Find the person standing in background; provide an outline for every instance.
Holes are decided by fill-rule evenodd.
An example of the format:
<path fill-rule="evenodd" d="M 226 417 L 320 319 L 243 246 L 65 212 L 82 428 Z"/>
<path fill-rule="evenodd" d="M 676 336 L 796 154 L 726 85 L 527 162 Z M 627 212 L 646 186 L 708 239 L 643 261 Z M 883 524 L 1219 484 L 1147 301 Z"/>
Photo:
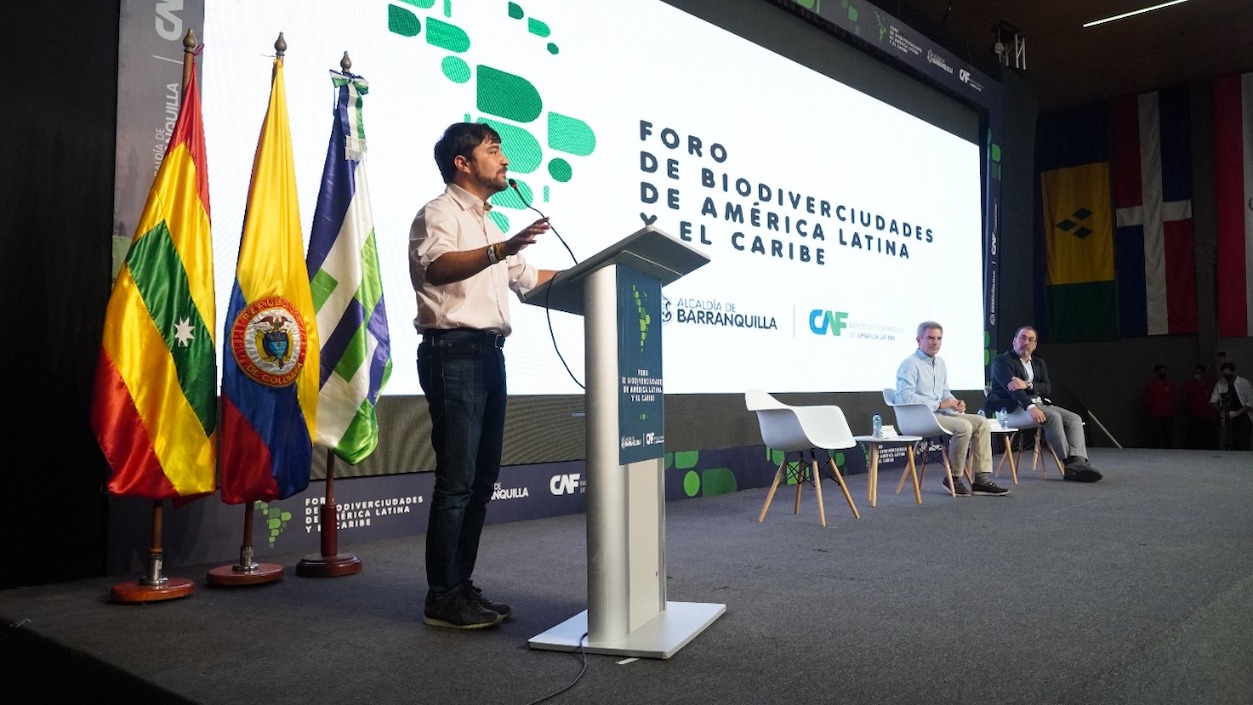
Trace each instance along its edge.
<path fill-rule="evenodd" d="M 1166 366 L 1158 363 L 1153 370 L 1153 377 L 1146 386 L 1145 396 L 1149 419 L 1149 429 L 1150 433 L 1148 447 L 1163 448 L 1170 448 L 1174 447 L 1175 391 L 1173 384 L 1168 378 Z"/>
<path fill-rule="evenodd" d="M 1216 431 L 1217 427 L 1213 409 L 1209 401 L 1215 382 L 1207 376 L 1205 366 L 1199 365 L 1194 367 L 1191 379 L 1183 387 L 1183 404 L 1186 421 L 1186 447 L 1190 449 L 1214 449 L 1216 445 Z"/>
<path fill-rule="evenodd" d="M 1210 402 L 1218 412 L 1224 430 L 1222 449 L 1246 451 L 1250 450 L 1250 440 L 1253 435 L 1253 384 L 1247 379 L 1236 374 L 1236 365 L 1229 361 L 1223 363 L 1220 369 L 1221 379 L 1217 382 L 1211 395 Z"/>

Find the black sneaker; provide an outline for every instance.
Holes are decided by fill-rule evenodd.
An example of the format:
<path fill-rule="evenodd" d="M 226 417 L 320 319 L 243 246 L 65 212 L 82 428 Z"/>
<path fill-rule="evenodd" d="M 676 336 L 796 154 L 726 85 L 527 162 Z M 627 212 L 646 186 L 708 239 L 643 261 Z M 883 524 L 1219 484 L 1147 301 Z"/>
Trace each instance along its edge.
<path fill-rule="evenodd" d="M 445 628 L 466 630 L 488 628 L 498 625 L 505 618 L 500 614 L 486 608 L 463 594 L 459 593 L 440 600 L 427 600 L 424 609 L 424 623 L 429 626 Z"/>
<path fill-rule="evenodd" d="M 957 497 L 969 497 L 971 493 L 959 476 L 958 478 L 946 478 L 941 482 L 947 492 L 952 487 L 952 492 Z"/>
<path fill-rule="evenodd" d="M 985 479 L 976 478 L 972 483 L 971 488 L 974 495 L 985 496 L 1005 496 L 1011 494 L 1010 490 L 999 486 L 989 477 Z"/>
<path fill-rule="evenodd" d="M 1063 477 L 1065 480 L 1079 482 L 1096 482 L 1102 480 L 1102 474 L 1089 466 L 1084 467 L 1076 466 L 1066 466 L 1063 471 Z"/>
<path fill-rule="evenodd" d="M 481 589 L 470 582 L 466 594 L 467 598 L 476 603 L 480 606 L 501 615 L 502 619 L 506 619 L 510 617 L 512 613 L 512 609 L 510 605 L 503 603 L 492 601 L 484 596 Z"/>

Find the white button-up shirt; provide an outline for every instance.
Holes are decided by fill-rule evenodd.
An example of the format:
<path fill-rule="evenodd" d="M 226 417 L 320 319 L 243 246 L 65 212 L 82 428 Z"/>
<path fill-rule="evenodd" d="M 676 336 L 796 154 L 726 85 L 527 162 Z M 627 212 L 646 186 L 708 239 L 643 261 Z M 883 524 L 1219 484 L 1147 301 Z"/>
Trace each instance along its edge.
<path fill-rule="evenodd" d="M 509 312 L 509 291 L 525 292 L 538 284 L 538 273 L 520 254 L 508 256 L 503 264 L 495 264 L 466 279 L 439 286 L 428 284 L 426 276 L 427 267 L 444 253 L 477 249 L 506 238 L 489 215 L 491 206 L 457 185 L 448 184 L 445 192 L 427 204 L 418 212 L 411 226 L 409 242 L 409 259 L 411 280 L 417 296 L 417 314 L 414 324 L 419 333 L 429 329 L 469 328 L 509 335 L 511 331 Z"/>

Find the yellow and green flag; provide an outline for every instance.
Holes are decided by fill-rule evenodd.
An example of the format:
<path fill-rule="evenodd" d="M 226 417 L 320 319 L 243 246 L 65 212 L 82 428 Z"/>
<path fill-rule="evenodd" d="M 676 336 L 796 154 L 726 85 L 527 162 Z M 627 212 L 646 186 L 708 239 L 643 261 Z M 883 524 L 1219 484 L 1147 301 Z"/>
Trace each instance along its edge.
<path fill-rule="evenodd" d="M 1038 129 L 1037 163 L 1040 171 L 1041 225 L 1045 250 L 1048 334 L 1051 342 L 1075 342 L 1118 339 L 1118 312 L 1115 276 L 1114 237 L 1110 182 L 1110 166 L 1105 112 L 1102 105 L 1041 117 Z"/>

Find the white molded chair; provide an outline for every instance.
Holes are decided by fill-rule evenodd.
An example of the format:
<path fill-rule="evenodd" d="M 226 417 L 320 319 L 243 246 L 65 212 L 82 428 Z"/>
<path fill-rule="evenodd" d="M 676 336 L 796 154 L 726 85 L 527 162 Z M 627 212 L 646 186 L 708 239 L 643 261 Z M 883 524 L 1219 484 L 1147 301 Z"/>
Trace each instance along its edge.
<path fill-rule="evenodd" d="M 916 455 L 922 459 L 918 472 L 920 483 L 925 477 L 927 462 L 927 448 L 934 438 L 946 447 L 953 433 L 940 426 L 935 414 L 927 405 L 920 403 L 897 404 L 895 400 L 895 389 L 885 387 L 882 391 L 885 402 L 892 407 L 896 418 L 898 432 L 904 435 L 921 436 L 923 440 L 918 443 L 919 447 Z M 947 452 L 941 452 L 940 455 L 948 477 L 952 476 Z M 896 493 L 900 494 L 908 477 L 907 468 L 898 483 Z M 950 485 L 949 492 L 951 496 L 955 496 L 955 490 Z"/>
<path fill-rule="evenodd" d="M 1064 477 L 1064 464 L 1051 446 L 1045 442 L 1044 427 L 1036 423 L 1031 417 L 1029 412 L 1016 406 L 1014 411 L 1009 413 L 1008 422 L 1009 426 L 1018 430 L 1016 456 L 1017 460 L 1016 464 L 1011 464 L 1014 485 L 1018 483 L 1016 466 L 1020 466 L 1024 440 L 1023 432 L 1034 431 L 1034 439 L 1031 469 L 1034 473 L 1038 462 L 1043 475 L 1047 478 L 1047 460 L 1041 459 L 1041 448 L 1045 447 L 1053 459 L 1060 476 Z M 997 473 L 999 475 L 1000 468 L 998 464 Z"/>
<path fill-rule="evenodd" d="M 826 527 L 824 503 L 820 483 L 820 470 L 817 456 L 820 449 L 826 456 L 826 463 L 838 484 L 855 518 L 860 518 L 859 513 L 837 466 L 828 451 L 855 447 L 857 444 L 840 407 L 831 405 L 815 406 L 794 406 L 786 405 L 762 390 L 752 389 L 745 392 L 747 410 L 756 412 L 763 441 L 768 448 L 784 453 L 759 516 L 759 523 L 763 521 L 779 485 L 785 481 L 796 481 L 796 493 L 793 514 L 799 514 L 801 487 L 806 482 L 813 482 L 818 504 L 821 526 Z M 793 452 L 798 456 L 794 470 L 787 460 Z M 803 461 L 806 450 L 809 455 L 808 465 Z"/>

